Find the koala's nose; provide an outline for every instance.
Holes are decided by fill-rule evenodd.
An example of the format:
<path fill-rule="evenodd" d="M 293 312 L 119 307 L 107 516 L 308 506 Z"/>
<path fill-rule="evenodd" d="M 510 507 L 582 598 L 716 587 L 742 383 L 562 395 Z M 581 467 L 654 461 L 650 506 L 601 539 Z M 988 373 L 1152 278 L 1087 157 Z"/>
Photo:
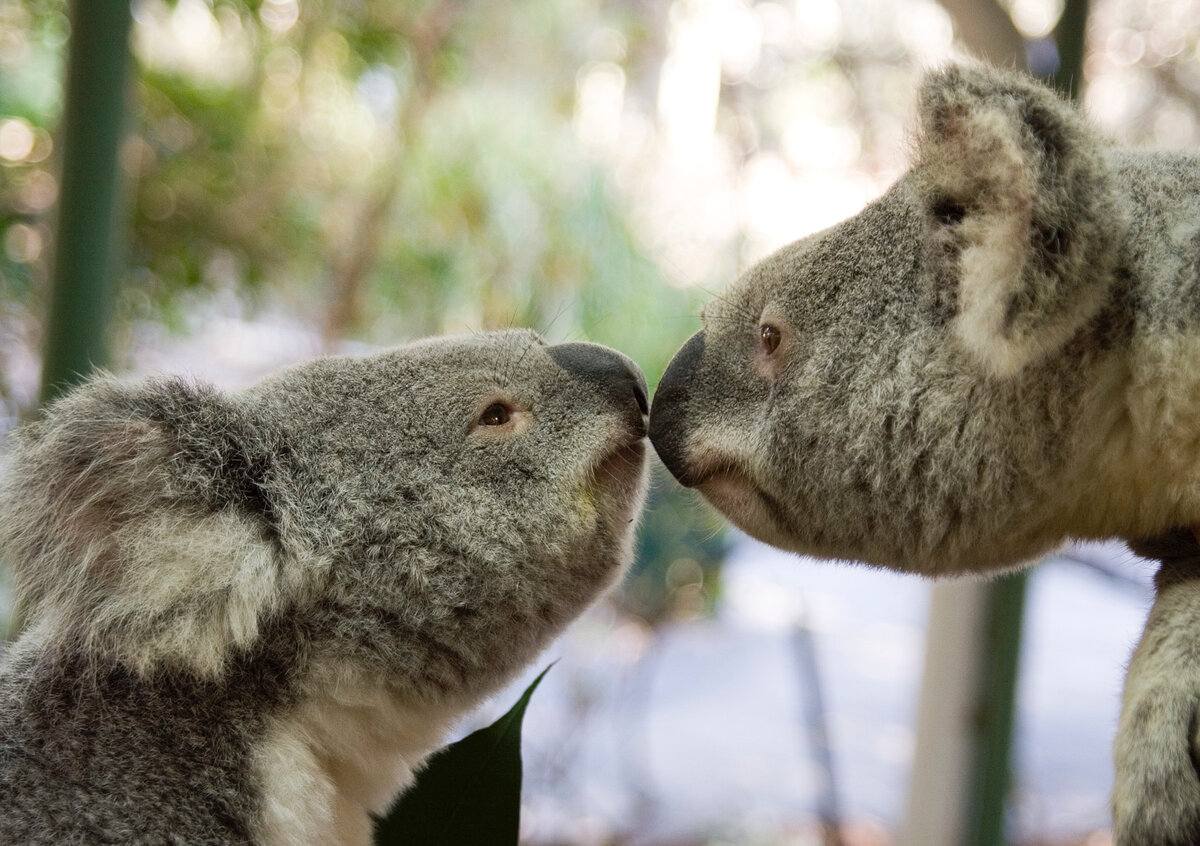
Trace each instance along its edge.
<path fill-rule="evenodd" d="M 689 393 L 705 348 L 704 331 L 694 334 L 674 356 L 663 375 L 656 390 L 649 422 L 649 436 L 656 451 L 665 465 L 681 484 L 687 485 L 692 484 L 688 474 L 685 448 Z"/>
<path fill-rule="evenodd" d="M 547 352 L 558 365 L 575 379 L 592 385 L 611 398 L 619 409 L 636 407 L 639 428 L 649 408 L 645 378 L 635 363 L 625 355 L 602 345 L 590 343 L 565 343 L 548 347 Z"/>

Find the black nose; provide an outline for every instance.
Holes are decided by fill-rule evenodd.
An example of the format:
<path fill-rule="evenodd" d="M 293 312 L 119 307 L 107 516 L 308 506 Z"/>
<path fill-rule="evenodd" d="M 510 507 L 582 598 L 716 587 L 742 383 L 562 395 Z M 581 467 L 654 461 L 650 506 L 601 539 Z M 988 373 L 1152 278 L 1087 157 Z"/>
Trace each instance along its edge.
<path fill-rule="evenodd" d="M 576 379 L 592 385 L 614 401 L 618 408 L 626 408 L 632 399 L 638 410 L 640 423 L 641 417 L 648 414 L 649 408 L 645 378 L 635 363 L 623 354 L 598 344 L 586 343 L 566 343 L 548 347 L 547 351 L 551 358 L 564 370 Z"/>
<path fill-rule="evenodd" d="M 705 349 L 704 331 L 692 336 L 674 356 L 657 387 L 649 424 L 649 436 L 656 451 L 668 469 L 682 485 L 692 484 L 688 474 L 685 448 L 687 431 L 689 394 Z"/>

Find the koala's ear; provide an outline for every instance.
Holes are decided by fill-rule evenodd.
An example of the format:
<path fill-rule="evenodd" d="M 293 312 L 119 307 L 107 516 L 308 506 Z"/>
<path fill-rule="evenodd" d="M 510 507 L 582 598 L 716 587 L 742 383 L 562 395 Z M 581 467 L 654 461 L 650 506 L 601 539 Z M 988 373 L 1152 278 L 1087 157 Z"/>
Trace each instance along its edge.
<path fill-rule="evenodd" d="M 956 335 L 995 376 L 1006 377 L 1060 347 L 1101 308 L 1110 290 L 1124 228 L 1101 142 L 1074 107 L 1028 76 L 979 67 L 953 67 L 928 75 L 918 98 L 921 126 L 916 170 L 926 228 L 925 258 L 936 300 L 945 304 Z"/>
<path fill-rule="evenodd" d="M 159 380 L 130 385 L 101 376 L 51 406 L 43 419 L 14 433 L 10 467 L 0 491 L 0 536 L 15 571 L 18 601 L 34 625 L 42 624 L 52 636 L 71 638 L 91 654 L 114 658 L 144 673 L 164 665 L 181 666 L 204 675 L 218 674 L 232 651 L 255 640 L 261 617 L 281 601 L 281 547 L 268 487 L 283 446 L 280 438 L 228 398 L 207 387 L 178 380 Z"/>

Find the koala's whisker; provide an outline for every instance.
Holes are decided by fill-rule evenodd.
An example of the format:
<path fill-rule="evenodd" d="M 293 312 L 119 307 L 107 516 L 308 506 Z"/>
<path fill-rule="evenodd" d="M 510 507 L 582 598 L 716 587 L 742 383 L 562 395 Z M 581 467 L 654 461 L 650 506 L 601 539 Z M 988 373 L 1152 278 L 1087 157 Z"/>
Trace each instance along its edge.
<path fill-rule="evenodd" d="M 568 311 L 575 301 L 575 297 L 571 297 L 563 302 L 553 316 L 545 326 L 540 329 L 539 334 L 544 336 L 548 336 L 550 332 L 558 322 Z"/>
<path fill-rule="evenodd" d="M 524 361 L 529 352 L 533 349 L 538 346 L 538 338 L 533 338 L 525 345 L 519 357 L 518 356 L 510 369 L 510 375 L 515 375 L 516 371 Z"/>
<path fill-rule="evenodd" d="M 712 525 L 702 537 L 702 543 L 710 543 L 717 539 L 723 533 L 723 527 L 719 525 Z"/>
<path fill-rule="evenodd" d="M 501 360 L 501 364 L 498 370 L 501 375 L 498 376 L 498 380 L 502 386 L 508 386 L 516 376 L 517 369 L 527 353 L 531 345 L 526 345 L 521 348 L 519 353 L 515 350 L 506 350 Z"/>
<path fill-rule="evenodd" d="M 738 315 L 722 315 L 718 317 L 709 316 L 706 320 L 705 325 L 715 329 L 728 328 L 736 328 L 753 327 L 757 325 L 758 321 L 757 317 L 753 317 Z"/>
<path fill-rule="evenodd" d="M 604 314 L 592 321 L 587 334 L 592 335 L 609 320 L 616 313 L 615 309 L 606 309 Z"/>
<path fill-rule="evenodd" d="M 494 376 L 495 381 L 502 387 L 510 384 L 510 380 L 513 370 L 512 362 L 513 360 L 513 354 L 509 353 L 504 356 L 496 370 Z"/>
<path fill-rule="evenodd" d="M 519 328 L 518 318 L 520 312 L 515 305 L 511 310 L 509 315 L 502 327 L 508 329 Z"/>
<path fill-rule="evenodd" d="M 698 289 L 707 294 L 713 299 L 725 303 L 734 308 L 738 308 L 741 304 L 733 299 L 731 294 L 728 290 L 724 291 L 716 291 L 700 285 Z"/>
<path fill-rule="evenodd" d="M 756 324 L 760 316 L 751 310 L 745 303 L 733 299 L 731 295 L 727 293 L 713 293 L 706 291 L 717 301 L 726 306 L 728 311 L 745 322 Z M 707 305 L 705 311 L 705 321 L 709 322 L 712 318 L 708 311 Z"/>

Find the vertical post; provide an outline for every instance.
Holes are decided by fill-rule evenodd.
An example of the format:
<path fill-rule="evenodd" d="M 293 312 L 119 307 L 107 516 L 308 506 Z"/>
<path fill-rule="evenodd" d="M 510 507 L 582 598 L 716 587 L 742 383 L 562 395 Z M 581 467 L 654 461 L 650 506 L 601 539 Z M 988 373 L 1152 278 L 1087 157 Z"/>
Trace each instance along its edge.
<path fill-rule="evenodd" d="M 971 842 L 965 837 L 975 784 L 971 776 L 976 757 L 979 678 L 988 589 L 985 583 L 961 579 L 938 581 L 931 590 L 923 674 L 917 717 L 915 754 L 909 776 L 907 805 L 899 842 L 903 846 L 962 846 Z"/>
<path fill-rule="evenodd" d="M 49 307 L 45 322 L 40 397 L 43 405 L 80 381 L 90 372 L 107 362 L 106 332 L 113 298 L 121 234 L 121 180 L 118 151 L 123 133 L 129 62 L 130 0 L 71 0 L 70 33 L 64 104 L 59 141 L 62 162 Z M 14 639 L 24 626 L 25 609 L 17 605 L 7 623 L 6 639 Z"/>
<path fill-rule="evenodd" d="M 974 742 L 967 829 L 962 843 L 974 846 L 1001 846 L 1007 841 L 1005 820 L 1010 786 L 1013 729 L 1015 721 L 1018 670 L 1027 580 L 1026 572 L 1004 576 L 989 584 L 984 594 L 979 675 L 975 713 L 977 735 Z"/>
<path fill-rule="evenodd" d="M 129 62 L 130 0 L 72 0 L 70 11 L 71 28 L 61 140 L 62 166 L 51 293 L 45 328 L 41 397 L 44 403 L 81 380 L 90 370 L 107 362 L 106 332 L 117 271 L 121 220 L 119 147 L 123 132 Z"/>
<path fill-rule="evenodd" d="M 822 846 L 845 846 L 841 831 L 841 810 L 826 714 L 821 675 L 814 635 L 804 618 L 800 617 L 793 626 L 792 637 L 801 685 L 803 719 L 808 736 L 811 758 L 818 779 L 816 805 L 817 815 L 822 834 Z"/>
<path fill-rule="evenodd" d="M 1089 14 L 1089 0 L 1066 0 L 1063 12 L 1053 34 L 1058 55 L 1058 66 L 1048 81 L 1058 90 L 1077 102 L 1082 94 L 1082 76 L 1087 23 Z"/>

